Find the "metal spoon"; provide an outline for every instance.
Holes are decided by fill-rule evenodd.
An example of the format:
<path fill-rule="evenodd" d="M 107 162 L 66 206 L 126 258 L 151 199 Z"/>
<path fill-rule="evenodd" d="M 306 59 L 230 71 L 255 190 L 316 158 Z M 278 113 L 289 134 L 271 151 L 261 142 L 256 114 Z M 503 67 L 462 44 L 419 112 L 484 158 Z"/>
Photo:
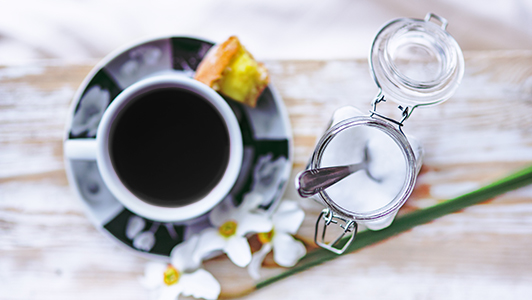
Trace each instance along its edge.
<path fill-rule="evenodd" d="M 372 177 L 368 170 L 369 157 L 367 147 L 367 145 L 364 150 L 364 158 L 362 162 L 354 164 L 343 166 L 327 167 L 323 168 L 311 169 L 301 172 L 297 177 L 296 184 L 296 188 L 300 196 L 306 198 L 314 195 L 318 193 L 350 175 L 360 170 L 366 170 L 368 176 L 377 181 L 380 181 Z"/>

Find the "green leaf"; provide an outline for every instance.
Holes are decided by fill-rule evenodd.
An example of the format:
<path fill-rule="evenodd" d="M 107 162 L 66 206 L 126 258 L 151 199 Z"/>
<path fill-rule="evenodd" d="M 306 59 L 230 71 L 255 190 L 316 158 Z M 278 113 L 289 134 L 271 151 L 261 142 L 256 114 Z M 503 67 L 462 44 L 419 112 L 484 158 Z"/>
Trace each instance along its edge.
<path fill-rule="evenodd" d="M 346 254 L 384 240 L 398 234 L 411 229 L 416 226 L 430 222 L 442 216 L 456 212 L 468 207 L 491 199 L 506 192 L 525 186 L 532 183 L 532 166 L 531 166 L 492 183 L 477 190 L 447 201 L 438 204 L 428 208 L 415 211 L 396 218 L 392 225 L 385 229 L 378 231 L 370 231 L 368 230 L 358 233 L 354 241 L 344 253 Z M 317 249 L 309 253 L 299 261 L 297 265 L 287 270 L 280 274 L 264 280 L 256 284 L 256 289 L 258 289 L 311 267 L 339 257 L 340 256 L 324 249 Z"/>

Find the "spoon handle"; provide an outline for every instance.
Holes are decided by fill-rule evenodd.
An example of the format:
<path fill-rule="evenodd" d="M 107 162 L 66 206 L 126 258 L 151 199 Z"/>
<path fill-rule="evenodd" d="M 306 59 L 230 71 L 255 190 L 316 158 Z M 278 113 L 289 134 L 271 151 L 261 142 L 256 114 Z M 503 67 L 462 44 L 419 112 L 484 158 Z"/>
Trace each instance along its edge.
<path fill-rule="evenodd" d="M 329 167 L 316 169 L 312 169 L 301 172 L 298 176 L 297 185 L 297 189 L 300 196 L 306 198 L 314 195 L 329 187 L 349 175 L 357 171 L 365 168 L 365 163 L 360 163 L 344 166 Z"/>

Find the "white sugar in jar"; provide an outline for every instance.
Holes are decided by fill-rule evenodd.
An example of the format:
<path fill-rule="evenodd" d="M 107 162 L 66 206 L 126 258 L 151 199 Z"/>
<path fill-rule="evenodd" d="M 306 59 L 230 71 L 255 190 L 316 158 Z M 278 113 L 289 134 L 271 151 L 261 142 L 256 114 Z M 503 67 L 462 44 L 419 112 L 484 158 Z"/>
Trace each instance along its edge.
<path fill-rule="evenodd" d="M 340 166 L 346 163 L 353 164 L 367 160 L 367 170 L 361 170 L 347 177 L 328 188 L 326 192 L 337 204 L 350 211 L 367 213 L 386 206 L 400 191 L 406 176 L 406 164 L 398 146 L 381 131 L 373 128 L 358 127 L 351 130 L 347 130 L 338 134 L 336 138 L 332 140 L 322 156 L 321 167 Z"/>

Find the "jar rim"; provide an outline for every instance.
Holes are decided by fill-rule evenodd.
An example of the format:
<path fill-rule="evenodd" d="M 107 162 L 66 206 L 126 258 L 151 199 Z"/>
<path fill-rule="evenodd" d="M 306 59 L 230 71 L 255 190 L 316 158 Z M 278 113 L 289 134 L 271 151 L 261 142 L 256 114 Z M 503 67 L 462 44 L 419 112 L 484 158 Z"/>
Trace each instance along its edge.
<path fill-rule="evenodd" d="M 349 210 L 339 205 L 327 194 L 326 190 L 321 191 L 318 195 L 321 200 L 336 213 L 347 218 L 358 221 L 361 220 L 375 220 L 390 214 L 399 209 L 406 201 L 412 192 L 416 181 L 416 159 L 412 148 L 405 135 L 389 123 L 378 118 L 367 116 L 355 116 L 339 122 L 328 129 L 319 141 L 312 156 L 310 163 L 310 168 L 313 169 L 321 167 L 321 162 L 323 154 L 329 143 L 341 132 L 347 129 L 358 126 L 368 126 L 380 130 L 393 140 L 400 149 L 406 162 L 406 176 L 400 191 L 397 194 L 389 203 L 378 209 L 365 212 L 357 212 Z"/>

